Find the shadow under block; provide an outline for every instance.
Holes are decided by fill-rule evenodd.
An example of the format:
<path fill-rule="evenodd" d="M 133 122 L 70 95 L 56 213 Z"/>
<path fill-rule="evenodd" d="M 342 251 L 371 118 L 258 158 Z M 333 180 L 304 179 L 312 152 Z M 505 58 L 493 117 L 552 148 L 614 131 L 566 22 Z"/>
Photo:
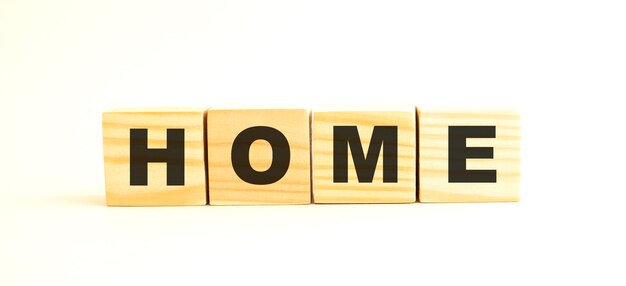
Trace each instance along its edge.
<path fill-rule="evenodd" d="M 206 184 L 204 158 L 204 109 L 173 109 L 143 110 L 123 110 L 104 112 L 102 116 L 106 194 L 107 206 L 150 206 L 173 205 L 206 205 Z M 166 163 L 163 157 L 169 158 Z"/>
<path fill-rule="evenodd" d="M 310 122 L 309 111 L 305 109 L 208 109 L 207 114 L 207 148 L 209 175 L 209 205 L 250 205 L 273 204 L 309 204 L 311 200 L 310 169 Z"/>
<path fill-rule="evenodd" d="M 384 108 L 320 109 L 313 112 L 312 136 L 313 160 L 313 197 L 315 203 L 412 203 L 416 201 L 416 111 L 414 105 Z M 357 174 L 356 163 L 360 166 L 360 175 Z M 393 154 L 393 148 L 397 148 L 397 154 Z M 370 153 L 370 149 L 375 151 Z"/>
<path fill-rule="evenodd" d="M 420 108 L 418 112 L 419 132 L 419 202 L 480 202 L 519 201 L 520 165 L 520 130 L 519 115 L 512 111 L 444 111 L 426 110 Z"/>

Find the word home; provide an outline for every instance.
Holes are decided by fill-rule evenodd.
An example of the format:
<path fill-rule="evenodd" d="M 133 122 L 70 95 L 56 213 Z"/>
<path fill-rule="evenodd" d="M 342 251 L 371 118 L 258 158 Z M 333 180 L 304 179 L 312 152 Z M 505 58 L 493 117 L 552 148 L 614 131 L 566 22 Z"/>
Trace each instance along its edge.
<path fill-rule="evenodd" d="M 309 204 L 314 203 L 403 203 L 426 202 L 491 202 L 519 200 L 520 160 L 520 138 L 519 115 L 513 111 L 489 110 L 433 110 L 411 106 L 394 107 L 294 109 L 229 109 L 211 108 L 181 109 L 123 109 L 104 112 L 102 117 L 106 195 L 107 206 L 213 205 Z"/>

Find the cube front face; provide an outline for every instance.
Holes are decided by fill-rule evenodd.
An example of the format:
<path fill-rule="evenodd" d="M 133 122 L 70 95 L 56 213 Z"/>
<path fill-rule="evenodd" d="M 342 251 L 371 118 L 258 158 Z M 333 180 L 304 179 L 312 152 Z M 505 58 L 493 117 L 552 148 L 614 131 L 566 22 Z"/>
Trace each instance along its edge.
<path fill-rule="evenodd" d="M 386 109 L 314 110 L 312 131 L 313 165 L 313 195 L 315 203 L 411 203 L 416 201 L 416 112 L 413 106 Z"/>
<path fill-rule="evenodd" d="M 103 113 L 103 130 L 104 162 L 107 206 L 153 206 L 176 205 L 206 205 L 206 184 L 204 158 L 204 109 L 178 110 L 164 110 L 111 111 Z"/>
<path fill-rule="evenodd" d="M 482 202 L 519 201 L 520 165 L 520 130 L 519 115 L 512 111 L 443 111 L 419 109 L 418 115 L 419 129 L 419 202 Z"/>
<path fill-rule="evenodd" d="M 309 111 L 304 109 L 211 109 L 207 111 L 207 149 L 209 172 L 209 204 L 214 205 L 249 205 L 272 204 L 307 204 L 311 203 L 310 160 L 310 128 Z"/>

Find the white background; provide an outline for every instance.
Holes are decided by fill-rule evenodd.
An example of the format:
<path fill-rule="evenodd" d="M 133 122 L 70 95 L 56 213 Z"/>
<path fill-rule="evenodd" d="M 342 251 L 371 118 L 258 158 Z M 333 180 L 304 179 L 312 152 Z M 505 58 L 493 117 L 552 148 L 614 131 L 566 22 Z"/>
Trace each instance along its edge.
<path fill-rule="evenodd" d="M 619 99 L 626 95 L 626 8 L 622 1 L 228 1 L 1 1 L 0 9 L 0 285 L 237 284 L 313 285 L 464 284 L 497 285 L 557 284 L 624 285 L 625 246 L 624 221 L 626 214 L 624 111 Z M 242 105 L 271 105 L 388 104 L 460 107 L 514 107 L 522 113 L 522 199 L 521 203 L 211 207 L 115 208 L 104 206 L 104 182 L 101 135 L 101 111 L 117 107 Z"/>

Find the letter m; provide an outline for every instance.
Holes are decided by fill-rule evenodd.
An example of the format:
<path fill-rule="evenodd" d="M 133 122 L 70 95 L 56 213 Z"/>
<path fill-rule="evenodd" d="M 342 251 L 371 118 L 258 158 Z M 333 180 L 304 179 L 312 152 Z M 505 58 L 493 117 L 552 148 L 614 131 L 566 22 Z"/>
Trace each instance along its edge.
<path fill-rule="evenodd" d="M 334 170 L 333 177 L 333 182 L 338 183 L 348 183 L 348 145 L 351 152 L 359 183 L 371 183 L 373 178 L 382 146 L 383 154 L 383 183 L 397 183 L 397 164 L 398 137 L 397 126 L 375 126 L 372 135 L 368 149 L 367 156 L 365 156 L 358 131 L 357 126 L 334 126 L 333 134 L 334 138 L 333 149 L 333 166 Z"/>

